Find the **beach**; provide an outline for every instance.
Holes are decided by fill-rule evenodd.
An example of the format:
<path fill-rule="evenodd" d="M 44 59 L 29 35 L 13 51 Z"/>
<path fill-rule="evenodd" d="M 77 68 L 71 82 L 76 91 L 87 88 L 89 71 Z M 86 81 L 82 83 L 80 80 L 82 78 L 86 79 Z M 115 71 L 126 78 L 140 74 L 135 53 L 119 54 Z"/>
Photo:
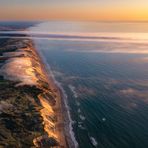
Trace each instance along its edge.
<path fill-rule="evenodd" d="M 57 119 L 58 121 L 56 125 L 57 132 L 59 136 L 60 141 L 62 141 L 59 143 L 64 143 L 64 146 L 62 147 L 69 148 L 74 148 L 78 147 L 78 144 L 76 140 L 75 139 L 72 127 L 72 120 L 70 115 L 69 108 L 67 102 L 67 96 L 60 83 L 55 79 L 54 75 L 51 70 L 50 67 L 42 53 L 38 50 L 36 49 L 40 58 L 42 64 L 43 70 L 44 71 L 47 78 L 48 82 L 51 87 L 55 92 L 57 96 L 56 103 L 56 107 L 54 107 L 54 109 L 56 113 L 58 119 Z"/>
<path fill-rule="evenodd" d="M 32 100 L 37 99 L 38 105 L 36 112 L 40 113 L 40 115 L 42 118 L 43 131 L 40 136 L 35 136 L 32 140 L 32 144 L 33 142 L 36 147 L 48 147 L 52 146 L 67 148 L 69 144 L 68 143 L 65 132 L 65 128 L 64 115 L 66 115 L 67 114 L 62 111 L 66 112 L 63 105 L 62 100 L 61 102 L 62 97 L 61 92 L 57 85 L 55 83 L 53 79 L 47 71 L 44 64 L 41 59 L 39 54 L 37 52 L 33 45 L 32 41 L 28 39 L 11 39 L 11 38 L 7 40 L 11 43 L 8 46 L 8 51 L 4 52 L 1 57 L 0 60 L 6 62 L 1 66 L 0 71 L 0 75 L 4 77 L 4 80 L 8 80 L 13 82 L 15 83 L 14 88 L 14 90 L 16 86 L 16 89 L 20 87 L 23 89 L 22 87 L 35 87 L 38 89 L 39 93 L 34 91 L 32 94 L 33 96 L 36 95 L 36 98 L 30 98 L 33 103 L 34 101 Z M 10 46 L 14 47 L 14 45 L 16 49 L 11 51 L 11 47 Z M 9 93 L 9 90 L 6 90 L 6 93 Z M 8 105 L 13 107 L 13 104 Z M 30 94 L 25 94 L 28 95 Z"/>
<path fill-rule="evenodd" d="M 43 73 L 44 71 L 44 75 L 45 75 L 51 90 L 55 93 L 56 99 L 56 104 L 53 108 L 54 111 L 56 115 L 57 121 L 55 125 L 55 132 L 58 138 L 59 142 L 61 146 L 61 147 L 65 148 L 69 147 L 66 139 L 65 131 L 64 126 L 65 128 L 64 121 L 64 115 L 67 114 L 62 112 L 64 107 L 61 105 L 63 105 L 61 99 L 62 99 L 62 95 L 60 90 L 58 86 L 57 86 L 55 81 L 52 75 L 51 76 L 51 72 L 46 68 L 45 64 L 44 59 L 41 54 L 42 53 L 38 53 L 38 51 L 34 48 L 35 52 L 36 51 L 40 61 L 42 68 Z"/>
<path fill-rule="evenodd" d="M 59 83 L 55 79 L 50 67 L 45 60 L 45 59 L 40 51 L 36 49 L 35 44 L 32 39 L 32 35 L 27 33 L 26 29 L 20 29 L 21 35 L 17 33 L 19 29 L 14 31 L 13 29 L 9 28 L 6 32 L 2 30 L 1 39 L 4 46 L 4 50 L 6 47 L 6 51 L 2 51 L 1 54 L 0 60 L 5 62 L 0 66 L 0 75 L 5 79 L 3 80 L 8 80 L 17 83 L 13 86 L 15 90 L 20 87 L 29 87 L 34 87 L 40 92 L 33 91 L 32 94 L 35 98 L 30 96 L 31 102 L 37 101 L 37 110 L 34 111 L 41 115 L 39 115 L 40 120 L 41 118 L 42 132 L 38 136 L 34 136 L 32 140 L 32 144 L 33 144 L 37 147 L 48 147 L 52 143 L 56 145 L 56 147 L 70 148 L 77 147 L 77 143 L 73 134 L 72 124 L 72 120 L 70 116 L 69 110 L 66 100 L 67 96 L 66 96 L 64 91 Z M 5 93 L 9 93 L 8 89 Z M 51 141 L 50 138 L 54 138 Z"/>

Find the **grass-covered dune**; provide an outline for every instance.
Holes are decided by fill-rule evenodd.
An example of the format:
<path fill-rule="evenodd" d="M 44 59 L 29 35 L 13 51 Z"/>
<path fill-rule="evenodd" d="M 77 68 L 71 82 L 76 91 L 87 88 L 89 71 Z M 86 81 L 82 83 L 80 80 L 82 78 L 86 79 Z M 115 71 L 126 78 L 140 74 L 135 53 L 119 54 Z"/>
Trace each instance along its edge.
<path fill-rule="evenodd" d="M 60 145 L 58 132 L 55 130 L 57 119 L 54 109 L 56 106 L 56 90 L 52 88 L 49 83 L 43 69 L 39 58 L 33 47 L 32 42 L 28 39 L 0 39 L 0 147 L 9 148 L 24 148 L 37 147 L 48 148 L 52 146 L 56 146 Z"/>

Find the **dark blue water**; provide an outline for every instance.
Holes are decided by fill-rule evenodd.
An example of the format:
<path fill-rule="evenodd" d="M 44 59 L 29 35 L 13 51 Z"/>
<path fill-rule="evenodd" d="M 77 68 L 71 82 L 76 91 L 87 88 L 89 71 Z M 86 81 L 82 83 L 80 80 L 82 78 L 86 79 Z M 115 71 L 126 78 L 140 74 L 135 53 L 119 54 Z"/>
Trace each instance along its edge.
<path fill-rule="evenodd" d="M 148 148 L 148 54 L 140 54 L 140 47 L 147 46 L 147 45 L 132 43 L 129 44 L 125 43 L 94 42 L 73 41 L 55 40 L 57 41 L 45 40 L 38 40 L 36 44 L 38 48 L 43 54 L 51 68 L 56 78 L 62 85 L 68 96 L 68 103 L 70 107 L 71 117 L 74 122 L 73 129 L 80 148 L 95 148 L 93 147 L 102 148 Z M 111 50 L 119 47 L 126 47 L 127 52 L 123 53 L 109 52 L 94 52 L 94 48 L 96 50 L 106 49 Z M 132 49 L 137 49 L 139 52 L 135 53 L 127 53 Z"/>

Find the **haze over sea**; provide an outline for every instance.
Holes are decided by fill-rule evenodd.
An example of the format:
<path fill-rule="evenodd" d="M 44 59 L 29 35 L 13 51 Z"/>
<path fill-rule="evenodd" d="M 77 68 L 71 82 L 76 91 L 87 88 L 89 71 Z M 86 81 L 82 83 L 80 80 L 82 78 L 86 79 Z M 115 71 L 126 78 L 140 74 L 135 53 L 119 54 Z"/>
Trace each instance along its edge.
<path fill-rule="evenodd" d="M 125 23 L 117 22 L 119 23 L 91 22 L 65 22 L 52 21 L 39 24 L 34 27 L 29 28 L 30 34 L 34 35 L 35 33 L 34 41 L 37 48 L 44 57 L 47 64 L 54 75 L 55 79 L 59 82 L 65 91 L 72 121 L 72 125 L 75 138 L 80 148 L 147 148 L 148 146 L 148 23 Z"/>

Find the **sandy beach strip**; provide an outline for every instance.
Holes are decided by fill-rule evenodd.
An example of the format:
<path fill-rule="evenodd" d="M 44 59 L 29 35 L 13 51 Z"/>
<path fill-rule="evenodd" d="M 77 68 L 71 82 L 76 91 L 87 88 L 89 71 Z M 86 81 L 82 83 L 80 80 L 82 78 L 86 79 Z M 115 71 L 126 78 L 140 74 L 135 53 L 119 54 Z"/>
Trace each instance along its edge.
<path fill-rule="evenodd" d="M 56 81 L 48 63 L 47 64 L 46 60 L 42 54 L 34 45 L 34 49 L 38 56 L 42 67 L 42 69 L 48 81 L 50 87 L 56 94 L 56 106 L 53 108 L 56 114 L 57 118 L 56 129 L 56 133 L 58 136 L 58 138 L 61 145 L 62 143 L 63 148 L 74 148 L 78 147 L 78 144 L 75 139 L 74 134 L 72 130 L 72 122 L 70 116 L 70 112 L 69 112 L 67 104 L 65 99 L 67 99 L 67 97 L 64 91 L 59 82 Z"/>
<path fill-rule="evenodd" d="M 62 96 L 61 98 L 61 93 L 53 78 L 50 74 L 50 71 L 46 68 L 45 64 L 46 65 L 42 56 L 40 52 L 34 47 L 33 49 L 37 55 L 41 64 L 42 71 L 44 75 L 45 75 L 51 90 L 52 91 L 56 94 L 56 106 L 53 107 L 53 109 L 56 115 L 57 119 L 57 121 L 55 125 L 55 133 L 58 138 L 59 144 L 60 142 L 60 147 L 65 148 L 70 148 L 72 147 L 68 144 L 65 134 L 64 123 L 64 119 L 65 113 L 63 113 L 63 109 L 62 108 L 64 107 L 62 101 L 61 102 Z"/>

